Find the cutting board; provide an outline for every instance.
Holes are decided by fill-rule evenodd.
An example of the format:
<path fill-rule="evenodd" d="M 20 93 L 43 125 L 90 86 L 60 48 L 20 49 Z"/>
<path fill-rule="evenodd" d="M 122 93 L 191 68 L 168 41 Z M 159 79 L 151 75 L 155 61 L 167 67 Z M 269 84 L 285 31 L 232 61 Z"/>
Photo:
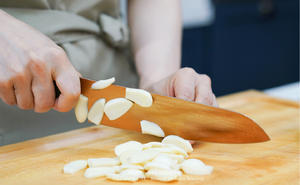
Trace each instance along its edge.
<path fill-rule="evenodd" d="M 199 176 L 183 175 L 179 181 L 167 184 L 197 185 L 195 184 L 219 184 L 223 185 L 260 184 L 264 185 L 269 184 L 287 184 L 292 185 L 299 184 L 299 104 L 295 102 L 275 99 L 256 91 L 249 91 L 223 97 L 218 99 L 220 106 L 229 109 L 243 113 L 254 119 L 267 133 L 271 137 L 271 141 L 263 143 L 247 144 L 222 144 L 198 142 L 194 146 L 194 151 L 189 158 L 197 158 L 203 160 L 206 164 L 214 166 L 214 170 L 212 174 L 207 176 Z M 101 126 L 95 126 L 51 136 L 10 145 L 0 147 L 0 185 L 20 184 L 25 185 L 41 184 L 45 185 L 62 184 L 68 185 L 83 184 L 89 185 L 126 184 L 130 183 L 113 182 L 103 178 L 91 179 L 87 179 L 83 177 L 83 170 L 73 175 L 63 174 L 62 169 L 65 164 L 73 160 L 100 157 L 114 157 L 113 150 L 114 146 L 129 140 L 135 140 L 143 143 L 153 141 L 158 141 L 161 139 L 151 136 L 143 135 L 139 133 Z M 148 180 L 136 182 L 136 184 L 164 184 L 164 183 Z M 65 123 L 68 124 L 78 124 L 76 123 Z"/>

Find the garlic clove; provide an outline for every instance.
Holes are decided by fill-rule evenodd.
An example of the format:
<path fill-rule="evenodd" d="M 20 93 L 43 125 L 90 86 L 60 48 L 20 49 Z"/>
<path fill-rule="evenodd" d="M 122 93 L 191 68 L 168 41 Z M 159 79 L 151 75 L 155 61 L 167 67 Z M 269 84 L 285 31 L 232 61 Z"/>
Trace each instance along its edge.
<path fill-rule="evenodd" d="M 88 114 L 88 98 L 85 96 L 81 94 L 76 105 L 74 109 L 75 115 L 78 122 L 81 123 L 85 122 L 86 119 Z"/>
<path fill-rule="evenodd" d="M 92 105 L 92 106 L 88 113 L 88 120 L 97 125 L 99 125 L 101 122 L 103 116 L 104 110 L 105 100 L 106 99 L 102 98 L 98 100 Z"/>
<path fill-rule="evenodd" d="M 115 78 L 113 76 L 112 78 L 108 78 L 110 79 L 96 81 L 96 82 L 92 84 L 91 88 L 94 89 L 103 89 L 109 86 L 115 82 Z"/>
<path fill-rule="evenodd" d="M 159 142 L 151 142 L 143 144 L 143 150 L 144 150 L 152 148 L 159 148 L 165 146 L 161 143 Z"/>
<path fill-rule="evenodd" d="M 148 134 L 153 135 L 159 137 L 164 137 L 165 135 L 164 131 L 162 130 L 160 126 L 155 123 L 145 120 L 142 120 L 140 123 L 142 133 L 144 134 Z"/>
<path fill-rule="evenodd" d="M 143 146 L 140 142 L 134 141 L 129 141 L 127 142 L 126 142 L 116 146 L 114 152 L 115 150 L 115 154 L 118 156 L 119 156 L 125 151 L 131 150 L 140 151 L 142 150 Z"/>
<path fill-rule="evenodd" d="M 73 174 L 78 171 L 87 167 L 87 161 L 85 160 L 75 160 L 77 161 L 73 161 L 65 165 L 63 169 L 64 173 L 69 174 Z"/>
<path fill-rule="evenodd" d="M 94 168 L 89 168 L 85 171 L 84 176 L 87 178 L 92 178 L 101 177 L 105 176 L 110 173 L 114 173 L 116 172 L 116 168 L 112 167 L 96 167 Z"/>
<path fill-rule="evenodd" d="M 112 166 L 119 165 L 120 163 L 119 159 L 117 158 L 90 158 L 92 159 L 88 159 L 88 163 L 89 167 L 93 168 L 94 167 Z"/>
<path fill-rule="evenodd" d="M 104 111 L 106 115 L 110 120 L 114 120 L 117 119 L 123 115 L 130 109 L 133 104 L 132 102 L 124 98 L 116 98 L 107 102 L 104 107 Z"/>
<path fill-rule="evenodd" d="M 213 167 L 211 166 L 205 165 L 201 160 L 195 159 L 188 159 L 184 161 L 183 162 L 181 165 L 181 169 L 185 172 L 183 173 L 194 175 L 204 175 L 211 174 L 213 170 Z"/>
<path fill-rule="evenodd" d="M 177 146 L 183 149 L 187 152 L 189 153 L 193 151 L 193 149 L 189 141 L 182 138 L 178 136 L 173 135 L 169 135 L 163 139 L 162 142 L 164 144 L 172 144 Z"/>
<path fill-rule="evenodd" d="M 130 100 L 143 107 L 149 107 L 151 106 L 153 101 L 150 93 L 146 91 L 141 89 L 127 88 L 126 87 L 126 92 L 125 97 Z"/>
<path fill-rule="evenodd" d="M 178 170 L 167 170 L 155 169 L 150 169 L 146 174 L 145 173 L 146 177 L 151 179 L 154 180 L 162 181 L 167 182 L 171 181 L 178 180 L 178 178 L 183 174 Z"/>

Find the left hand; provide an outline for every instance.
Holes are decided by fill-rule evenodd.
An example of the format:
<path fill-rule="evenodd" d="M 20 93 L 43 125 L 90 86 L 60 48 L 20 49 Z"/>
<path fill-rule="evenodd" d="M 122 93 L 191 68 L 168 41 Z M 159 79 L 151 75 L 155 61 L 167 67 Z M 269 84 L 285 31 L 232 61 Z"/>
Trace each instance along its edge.
<path fill-rule="evenodd" d="M 145 89 L 151 92 L 156 93 L 161 95 L 174 97 L 207 105 L 216 107 L 218 106 L 215 95 L 212 91 L 210 78 L 207 75 L 199 74 L 191 68 L 182 68 L 168 77 L 157 82 L 149 86 Z"/>

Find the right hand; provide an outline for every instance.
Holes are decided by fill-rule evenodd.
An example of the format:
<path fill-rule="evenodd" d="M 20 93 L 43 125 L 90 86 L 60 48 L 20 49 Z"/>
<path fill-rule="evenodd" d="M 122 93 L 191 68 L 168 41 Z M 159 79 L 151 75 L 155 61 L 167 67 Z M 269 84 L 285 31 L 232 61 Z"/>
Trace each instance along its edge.
<path fill-rule="evenodd" d="M 69 111 L 75 105 L 80 94 L 80 75 L 71 64 L 62 48 L 58 46 L 46 36 L 29 26 L 12 17 L 0 10 L 0 20 L 1 24 L 0 29 L 0 96 L 3 101 L 10 105 L 16 105 L 22 109 L 34 109 L 35 112 L 46 112 L 52 108 L 58 111 L 63 112 Z M 55 100 L 55 93 L 53 81 L 55 81 L 61 93 L 59 97 Z"/>

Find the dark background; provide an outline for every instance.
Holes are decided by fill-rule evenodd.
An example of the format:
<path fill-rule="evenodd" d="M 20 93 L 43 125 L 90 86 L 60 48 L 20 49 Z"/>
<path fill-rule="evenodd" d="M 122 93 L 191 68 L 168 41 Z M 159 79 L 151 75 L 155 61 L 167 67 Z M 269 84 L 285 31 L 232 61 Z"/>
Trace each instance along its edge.
<path fill-rule="evenodd" d="M 299 81 L 299 0 L 261 0 L 235 1 L 222 1 L 214 2 L 215 8 L 215 19 L 212 25 L 209 26 L 184 29 L 183 38 L 183 57 L 182 55 L 183 66 L 193 67 L 197 72 L 207 74 L 211 77 L 214 91 L 217 96 L 248 89 L 264 89 L 292 82 Z"/>

